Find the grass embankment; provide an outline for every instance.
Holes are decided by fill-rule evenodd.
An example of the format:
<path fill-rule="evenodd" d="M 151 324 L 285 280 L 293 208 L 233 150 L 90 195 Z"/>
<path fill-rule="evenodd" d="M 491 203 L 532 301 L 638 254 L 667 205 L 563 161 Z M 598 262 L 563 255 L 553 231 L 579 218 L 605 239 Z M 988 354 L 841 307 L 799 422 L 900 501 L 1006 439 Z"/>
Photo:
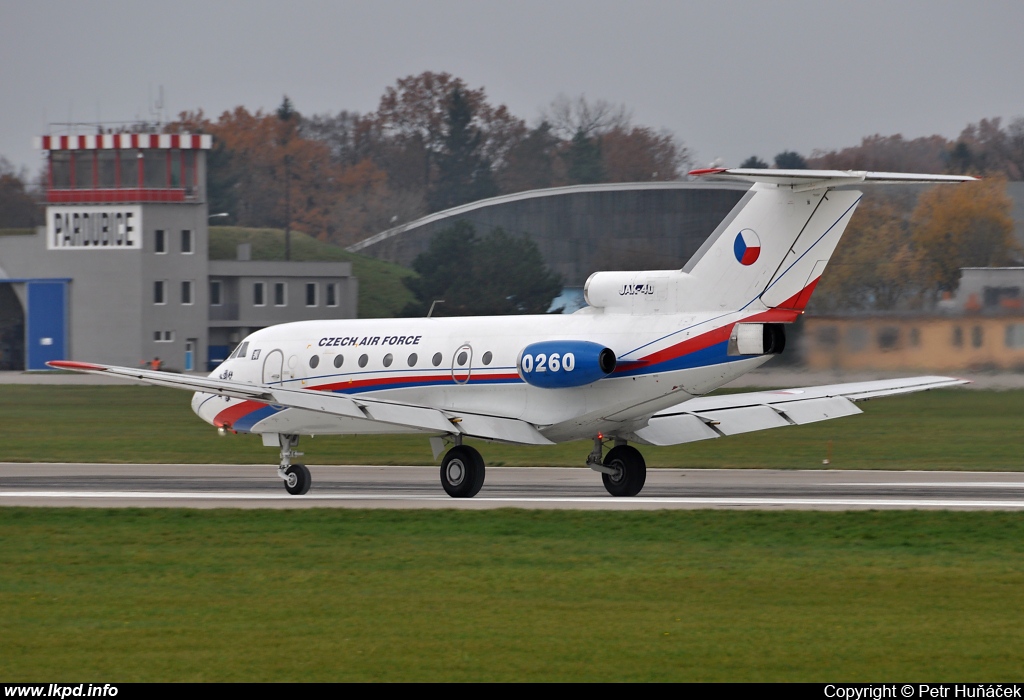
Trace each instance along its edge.
<path fill-rule="evenodd" d="M 454 680 L 871 681 L 914 678 L 935 681 L 1019 681 L 1024 656 L 1024 515 L 1001 513 L 869 512 L 858 513 L 683 511 L 646 513 L 529 511 L 245 511 L 0 509 L 0 676 L 7 681 L 440 681 Z"/>
<path fill-rule="evenodd" d="M 303 233 L 293 231 L 291 235 L 291 260 L 305 262 L 351 262 L 359 284 L 358 314 L 360 318 L 388 318 L 396 316 L 414 297 L 402 282 L 402 278 L 414 274 L 411 270 L 383 261 L 349 252 L 337 246 L 322 242 Z M 211 260 L 236 260 L 238 243 L 250 243 L 253 260 L 283 261 L 285 252 L 284 232 L 279 229 L 258 229 L 238 227 L 210 227 L 209 256 Z"/>
<path fill-rule="evenodd" d="M 1024 391 L 990 392 L 986 391 L 942 390 L 882 399 L 860 404 L 865 414 L 821 423 L 777 429 L 666 448 L 642 447 L 648 465 L 656 467 L 711 467 L 820 468 L 831 444 L 831 468 L 886 469 L 1015 470 L 1024 469 Z M 160 463 L 276 463 L 276 455 L 254 435 L 220 436 L 191 412 L 189 393 L 157 387 L 113 386 L 42 386 L 8 385 L 0 387 L 0 419 L 6 438 L 0 442 L 0 461 L 42 461 Z M 425 436 L 349 437 L 320 436 L 303 439 L 301 447 L 309 464 L 433 464 Z M 478 445 L 489 465 L 582 466 L 590 445 L 577 442 L 547 447 L 524 447 L 493 444 Z"/>

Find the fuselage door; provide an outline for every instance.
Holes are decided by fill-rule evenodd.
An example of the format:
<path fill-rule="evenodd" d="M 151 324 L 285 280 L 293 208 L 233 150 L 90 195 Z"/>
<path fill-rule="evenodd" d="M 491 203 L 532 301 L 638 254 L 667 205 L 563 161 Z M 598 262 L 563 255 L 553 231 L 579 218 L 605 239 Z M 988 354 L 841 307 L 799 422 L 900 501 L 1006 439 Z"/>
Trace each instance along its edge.
<path fill-rule="evenodd" d="M 263 365 L 263 384 L 276 384 L 280 385 L 282 381 L 283 365 L 284 358 L 281 350 L 276 349 L 266 354 Z"/>
<path fill-rule="evenodd" d="M 471 374 L 472 355 L 473 353 L 470 344 L 464 344 L 457 349 L 453 356 L 452 367 L 452 377 L 454 382 L 458 384 L 464 384 L 468 382 Z"/>

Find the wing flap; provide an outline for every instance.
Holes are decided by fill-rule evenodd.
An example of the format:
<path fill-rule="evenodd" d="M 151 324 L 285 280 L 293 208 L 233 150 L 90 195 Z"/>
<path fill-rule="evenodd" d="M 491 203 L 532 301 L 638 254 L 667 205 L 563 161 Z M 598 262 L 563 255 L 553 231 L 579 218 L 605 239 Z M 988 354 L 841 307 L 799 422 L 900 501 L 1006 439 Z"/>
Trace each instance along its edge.
<path fill-rule="evenodd" d="M 967 380 L 937 376 L 926 376 L 900 379 L 859 382 L 773 391 L 753 392 L 694 398 L 653 415 L 646 426 L 632 433 L 637 438 L 652 445 L 673 445 L 725 435 L 738 434 L 794 424 L 800 425 L 859 414 L 863 411 L 852 402 L 964 384 Z"/>
<path fill-rule="evenodd" d="M 842 397 L 829 397 L 831 398 L 811 399 L 771 405 L 774 409 L 783 413 L 785 417 L 794 423 L 800 425 L 859 414 L 863 412 L 851 401 Z"/>
<path fill-rule="evenodd" d="M 647 426 L 636 431 L 635 435 L 646 443 L 657 446 L 665 446 L 718 438 L 720 434 L 708 426 L 706 422 L 693 415 L 686 414 L 661 417 L 655 417 L 650 420 Z"/>
<path fill-rule="evenodd" d="M 449 433 L 456 432 L 452 422 L 436 409 L 393 403 L 360 401 L 369 418 L 377 421 L 406 426 L 443 433 Z"/>
<path fill-rule="evenodd" d="M 791 425 L 781 415 L 768 406 L 750 406 L 723 410 L 700 412 L 699 417 L 709 421 L 719 431 L 725 435 L 732 435 Z"/>
<path fill-rule="evenodd" d="M 772 405 L 780 408 L 786 403 L 826 397 L 842 397 L 854 401 L 966 384 L 969 380 L 939 376 L 916 377 L 868 381 L 764 391 L 697 397 L 658 412 L 655 416 L 664 416 L 679 413 L 698 413 L 703 411 L 732 408 L 741 406 Z"/>
<path fill-rule="evenodd" d="M 451 420 L 463 434 L 470 436 L 522 444 L 549 445 L 554 443 L 543 435 L 532 425 L 520 420 L 473 414 L 461 414 Z"/>
<path fill-rule="evenodd" d="M 352 418 L 366 419 L 367 415 L 356 402 L 348 397 L 321 391 L 274 389 L 270 393 L 273 399 L 272 403 L 279 405 Z"/>

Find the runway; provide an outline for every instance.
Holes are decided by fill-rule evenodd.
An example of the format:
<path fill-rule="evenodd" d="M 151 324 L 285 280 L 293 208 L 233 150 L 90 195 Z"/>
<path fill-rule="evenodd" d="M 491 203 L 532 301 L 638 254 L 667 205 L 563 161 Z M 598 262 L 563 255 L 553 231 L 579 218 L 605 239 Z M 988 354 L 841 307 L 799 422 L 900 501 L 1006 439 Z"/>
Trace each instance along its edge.
<path fill-rule="evenodd" d="M 0 463 L 0 506 L 251 508 L 443 508 L 482 509 L 505 508 L 646 510 L 712 508 L 781 510 L 786 509 L 846 510 L 889 509 L 1024 510 L 1024 472 L 896 472 L 886 471 L 649 469 L 644 491 L 636 498 L 613 498 L 604 491 L 599 474 L 585 468 L 546 468 L 490 467 L 483 490 L 473 499 L 449 499 L 440 486 L 437 467 L 365 466 L 310 466 L 314 485 L 306 496 L 288 496 L 273 466 L 193 465 L 40 464 Z"/>

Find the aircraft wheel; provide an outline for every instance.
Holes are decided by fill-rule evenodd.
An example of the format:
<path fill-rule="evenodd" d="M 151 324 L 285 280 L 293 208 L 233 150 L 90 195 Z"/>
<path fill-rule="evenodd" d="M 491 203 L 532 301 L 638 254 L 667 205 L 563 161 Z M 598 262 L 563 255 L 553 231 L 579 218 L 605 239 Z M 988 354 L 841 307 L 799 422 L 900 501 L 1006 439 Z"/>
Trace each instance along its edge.
<path fill-rule="evenodd" d="M 619 497 L 624 496 L 631 497 L 637 495 L 644 486 L 646 478 L 646 465 L 641 453 L 634 447 L 626 445 L 620 445 L 611 449 L 603 460 L 604 465 L 616 470 L 615 474 L 602 474 L 602 480 L 607 491 L 613 496 Z"/>
<path fill-rule="evenodd" d="M 440 477 L 443 488 L 452 498 L 470 498 L 476 495 L 483 485 L 485 473 L 485 465 L 482 457 L 476 449 L 465 445 L 452 447 L 446 454 L 442 462 L 440 470 Z"/>
<path fill-rule="evenodd" d="M 284 474 L 286 474 L 285 487 L 289 494 L 296 495 L 301 495 L 305 494 L 309 491 L 311 484 L 311 476 L 307 466 L 300 464 L 295 464 L 288 467 Z"/>

